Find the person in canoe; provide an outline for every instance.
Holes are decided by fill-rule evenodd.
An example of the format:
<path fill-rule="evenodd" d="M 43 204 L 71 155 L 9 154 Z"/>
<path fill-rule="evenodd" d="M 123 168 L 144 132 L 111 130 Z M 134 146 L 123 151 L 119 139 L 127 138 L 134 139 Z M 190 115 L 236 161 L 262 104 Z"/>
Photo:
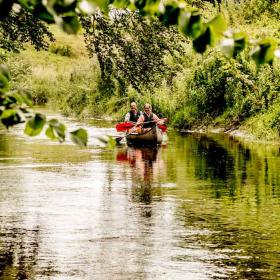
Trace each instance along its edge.
<path fill-rule="evenodd" d="M 144 106 L 144 113 L 139 117 L 135 126 L 138 128 L 138 127 L 142 127 L 142 132 L 144 132 L 148 130 L 157 124 L 164 124 L 167 119 L 166 118 L 160 119 L 156 114 L 152 112 L 152 108 L 151 104 L 147 103 Z M 138 131 L 138 130 L 139 129 L 135 130 Z"/>
<path fill-rule="evenodd" d="M 124 121 L 127 122 L 132 122 L 136 123 L 139 118 L 142 114 L 142 112 L 137 109 L 137 106 L 135 102 L 131 102 L 130 106 L 130 110 L 125 116 L 125 117 Z"/>

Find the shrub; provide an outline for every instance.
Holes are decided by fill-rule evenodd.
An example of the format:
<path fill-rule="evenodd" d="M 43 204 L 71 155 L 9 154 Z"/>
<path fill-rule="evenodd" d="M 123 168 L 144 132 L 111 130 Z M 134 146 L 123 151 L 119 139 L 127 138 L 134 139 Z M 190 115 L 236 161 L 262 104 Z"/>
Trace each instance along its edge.
<path fill-rule="evenodd" d="M 51 53 L 58 54 L 58 55 L 70 57 L 74 55 L 73 54 L 72 47 L 68 45 L 63 45 L 51 44 L 49 48 L 49 50 Z"/>

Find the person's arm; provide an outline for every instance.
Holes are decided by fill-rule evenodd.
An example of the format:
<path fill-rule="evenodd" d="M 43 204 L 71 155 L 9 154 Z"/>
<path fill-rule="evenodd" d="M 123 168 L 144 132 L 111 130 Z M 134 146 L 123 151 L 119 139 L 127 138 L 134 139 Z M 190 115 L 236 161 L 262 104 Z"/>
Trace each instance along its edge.
<path fill-rule="evenodd" d="M 160 121 L 159 117 L 157 115 L 153 113 L 153 121 L 157 123 L 158 122 Z"/>
<path fill-rule="evenodd" d="M 168 119 L 164 118 L 160 119 L 156 114 L 153 114 L 153 119 L 156 123 L 160 125 L 164 124 L 167 120 Z"/>
<path fill-rule="evenodd" d="M 144 115 L 141 115 L 138 119 L 136 125 L 134 126 L 138 126 L 143 124 L 144 120 Z"/>
<path fill-rule="evenodd" d="M 129 122 L 130 120 L 130 112 L 128 112 L 125 116 L 124 120 L 125 122 Z"/>

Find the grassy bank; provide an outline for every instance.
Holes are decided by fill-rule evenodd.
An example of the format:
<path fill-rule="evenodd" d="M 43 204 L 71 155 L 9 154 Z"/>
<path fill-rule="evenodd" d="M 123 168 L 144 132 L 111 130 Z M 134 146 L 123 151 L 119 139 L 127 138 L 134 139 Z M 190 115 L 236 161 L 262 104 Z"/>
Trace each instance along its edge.
<path fill-rule="evenodd" d="M 13 87 L 29 91 L 37 104 L 47 103 L 67 115 L 73 115 L 80 118 L 108 116 L 120 121 L 134 99 L 141 109 L 146 102 L 152 103 L 155 112 L 170 119 L 170 124 L 178 128 L 191 129 L 222 128 L 226 130 L 240 128 L 260 139 L 273 140 L 278 140 L 280 131 L 280 60 L 274 62 L 273 66 L 265 65 L 258 69 L 254 63 L 249 58 L 249 51 L 245 51 L 234 60 L 224 56 L 216 49 L 210 49 L 202 55 L 193 52 L 191 45 L 185 44 L 186 55 L 176 62 L 179 66 L 179 70 L 171 80 L 164 80 L 160 86 L 151 91 L 145 90 L 140 94 L 131 87 L 124 96 L 119 93 L 109 97 L 105 96 L 100 88 L 101 80 L 98 62 L 96 58 L 88 58 L 82 35 L 70 36 L 59 31 L 56 27 L 51 27 L 57 40 L 48 51 L 37 52 L 32 48 L 27 46 L 25 51 L 18 54 L 7 54 L 7 62 L 12 70 L 13 82 Z M 252 38 L 258 38 L 264 36 L 273 37 L 280 40 L 279 22 L 280 18 L 277 12 L 277 3 L 268 7 L 262 6 L 265 1 L 241 1 L 238 5 L 231 1 L 227 1 L 219 7 L 234 30 L 244 31 Z M 203 15 L 209 19 L 218 13 L 218 8 L 209 4 L 203 4 Z M 169 57 L 165 57 L 169 64 L 176 63 Z"/>

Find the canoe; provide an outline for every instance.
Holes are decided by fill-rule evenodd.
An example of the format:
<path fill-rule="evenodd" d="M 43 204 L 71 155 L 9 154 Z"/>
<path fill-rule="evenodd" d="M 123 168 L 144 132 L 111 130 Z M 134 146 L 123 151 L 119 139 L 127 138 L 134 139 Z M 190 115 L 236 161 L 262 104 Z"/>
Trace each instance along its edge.
<path fill-rule="evenodd" d="M 126 136 L 127 144 L 134 145 L 160 145 L 162 142 L 163 137 L 161 129 L 158 128 L 158 126 L 154 126 L 149 130 L 144 133 L 138 134 L 140 133 L 128 133 Z"/>

